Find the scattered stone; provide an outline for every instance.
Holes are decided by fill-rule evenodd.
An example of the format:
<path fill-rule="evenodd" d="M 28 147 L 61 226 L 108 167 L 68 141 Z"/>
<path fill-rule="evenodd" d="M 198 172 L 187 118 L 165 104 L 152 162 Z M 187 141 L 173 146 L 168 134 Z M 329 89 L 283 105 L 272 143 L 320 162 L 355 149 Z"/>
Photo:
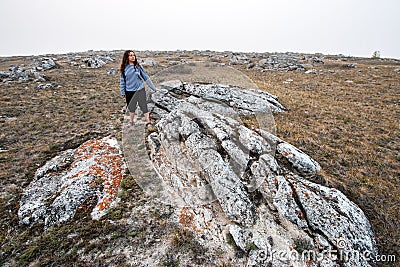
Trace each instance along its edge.
<path fill-rule="evenodd" d="M 117 72 L 117 70 L 113 68 L 112 68 L 108 70 L 107 73 L 109 75 L 115 75 Z"/>
<path fill-rule="evenodd" d="M 352 63 L 348 63 L 350 64 L 345 64 L 341 67 L 343 68 L 346 69 L 351 69 L 356 68 L 356 65 Z"/>
<path fill-rule="evenodd" d="M 0 72 L 0 78 L 4 81 L 17 81 L 15 80 L 24 81 L 35 81 L 44 82 L 47 80 L 44 74 L 37 73 L 40 71 L 44 71 L 52 69 L 56 66 L 54 59 L 50 58 L 37 58 L 39 59 L 34 59 L 32 63 L 28 65 L 13 65 L 9 67 L 10 72 Z M 30 66 L 30 69 L 25 68 Z"/>
<path fill-rule="evenodd" d="M 35 88 L 38 89 L 53 89 L 57 87 L 57 85 L 53 83 L 49 83 L 45 84 L 40 84 Z"/>
<path fill-rule="evenodd" d="M 0 115 L 0 121 L 3 122 L 7 122 L 16 121 L 17 119 L 17 117 L 9 117 L 6 115 Z"/>
<path fill-rule="evenodd" d="M 144 65 L 142 66 L 154 67 L 159 65 L 160 64 L 153 59 L 151 58 L 141 58 L 140 60 L 140 64 Z"/>
<path fill-rule="evenodd" d="M 250 61 L 247 57 L 246 55 L 234 54 L 230 59 L 229 65 L 230 64 L 231 65 L 236 65 L 249 64 L 250 62 Z"/>
<path fill-rule="evenodd" d="M 311 61 L 313 63 L 321 64 L 325 64 L 325 62 L 320 58 L 316 57 L 312 57 L 312 58 L 308 60 Z"/>
<path fill-rule="evenodd" d="M 10 72 L 0 72 L 0 79 L 9 78 L 11 74 Z"/>
<path fill-rule="evenodd" d="M 400 73 L 400 68 L 396 69 L 394 71 L 398 73 Z"/>
<path fill-rule="evenodd" d="M 287 84 L 289 84 L 294 81 L 293 79 L 289 78 L 282 83 Z"/>
<path fill-rule="evenodd" d="M 306 69 L 304 65 L 299 63 L 301 61 L 300 60 L 290 56 L 286 55 L 272 55 L 258 61 L 258 66 L 263 69 L 261 70 L 284 71 L 305 71 Z"/>
<path fill-rule="evenodd" d="M 36 70 L 35 68 L 26 70 L 23 67 L 19 66 L 12 66 L 9 68 L 10 72 L 3 72 L 0 74 L 1 78 L 5 81 L 9 80 L 14 81 L 18 80 L 23 81 L 36 81 L 45 82 L 46 78 L 44 74 L 39 74 Z"/>
<path fill-rule="evenodd" d="M 308 70 L 304 73 L 309 74 L 318 74 L 318 71 L 315 69 L 311 69 L 309 70 Z"/>
<path fill-rule="evenodd" d="M 255 67 L 257 65 L 254 63 L 250 63 L 247 65 L 247 69 L 251 69 Z"/>
<path fill-rule="evenodd" d="M 104 66 L 108 62 L 114 60 L 109 56 L 103 56 L 93 55 L 93 56 L 86 58 L 81 59 L 82 62 L 84 62 L 86 67 L 91 68 L 100 68 Z"/>
<path fill-rule="evenodd" d="M 56 65 L 55 61 L 51 58 L 37 58 L 39 59 L 34 59 L 34 62 L 31 64 L 30 65 L 34 67 L 37 71 L 45 71 L 54 68 Z"/>

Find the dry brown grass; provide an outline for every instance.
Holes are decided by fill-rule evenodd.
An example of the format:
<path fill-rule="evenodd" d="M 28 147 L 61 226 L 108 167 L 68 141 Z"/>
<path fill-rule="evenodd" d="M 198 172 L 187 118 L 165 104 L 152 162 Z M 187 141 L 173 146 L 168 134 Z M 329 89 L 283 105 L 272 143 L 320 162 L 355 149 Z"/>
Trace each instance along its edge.
<path fill-rule="evenodd" d="M 319 75 L 294 72 L 271 72 L 257 73 L 243 70 L 263 89 L 278 96 L 281 102 L 290 109 L 288 113 L 276 115 L 277 135 L 308 153 L 322 165 L 322 173 L 330 185 L 341 189 L 349 198 L 360 206 L 372 223 L 381 254 L 396 254 L 399 258 L 400 244 L 400 197 L 400 130 L 399 126 L 400 110 L 400 75 L 394 71 L 398 66 L 375 61 L 364 62 L 360 59 L 355 69 L 344 69 L 340 63 L 325 64 L 317 68 L 323 70 L 334 70 L 334 73 L 325 72 Z M 288 84 L 282 82 L 290 78 L 294 81 Z M 376 69 L 368 68 L 375 65 L 380 64 Z"/>
<path fill-rule="evenodd" d="M 317 75 L 300 72 L 260 72 L 254 69 L 246 71 L 245 66 L 235 66 L 253 80 L 260 88 L 278 96 L 281 103 L 290 108 L 288 112 L 276 115 L 277 135 L 308 153 L 323 166 L 322 173 L 330 185 L 340 189 L 363 209 L 373 226 L 381 253 L 399 255 L 400 247 L 399 215 L 400 139 L 399 119 L 400 115 L 400 75 L 392 70 L 399 67 L 393 61 L 354 59 L 358 67 L 346 70 L 342 65 L 354 62 L 329 61 L 324 65 L 317 66 L 325 73 Z M 44 73 L 53 82 L 63 87 L 57 89 L 37 90 L 35 82 L 16 82 L 1 85 L 0 96 L 0 115 L 8 117 L 1 117 L 0 148 L 7 151 L 0 152 L 0 185 L 3 190 L 0 211 L 0 241 L 9 247 L 19 230 L 17 214 L 19 197 L 23 189 L 32 178 L 37 167 L 64 149 L 74 147 L 95 136 L 113 135 L 120 137 L 123 101 L 119 96 L 118 75 L 107 75 L 107 68 L 118 68 L 118 59 L 100 69 L 83 69 L 60 62 L 58 68 Z M 11 64 L 31 63 L 31 59 L 26 57 L 0 58 L 0 71 L 7 71 Z M 198 57 L 187 54 L 176 59 L 209 61 L 208 57 Z M 157 62 L 168 63 L 166 54 L 151 55 Z M 152 75 L 163 68 L 146 68 Z M 290 84 L 282 83 L 289 78 L 294 79 Z M 213 61 L 228 62 L 228 58 Z M 18 241 L 11 246 L 18 247 Z M 368 66 L 378 66 L 374 70 Z"/>

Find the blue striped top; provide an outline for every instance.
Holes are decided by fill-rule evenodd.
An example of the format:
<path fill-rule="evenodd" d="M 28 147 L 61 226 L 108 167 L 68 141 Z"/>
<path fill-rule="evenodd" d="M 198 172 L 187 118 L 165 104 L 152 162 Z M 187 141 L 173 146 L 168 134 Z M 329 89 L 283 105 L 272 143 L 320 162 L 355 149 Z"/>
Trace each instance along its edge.
<path fill-rule="evenodd" d="M 144 88 L 144 84 L 143 79 L 153 91 L 157 91 L 154 85 L 145 71 L 142 66 L 136 67 L 132 64 L 133 65 L 128 65 L 126 66 L 124 71 L 126 79 L 126 81 L 123 76 L 124 75 L 121 75 L 120 80 L 120 87 L 121 95 L 125 95 L 125 91 L 137 91 Z"/>

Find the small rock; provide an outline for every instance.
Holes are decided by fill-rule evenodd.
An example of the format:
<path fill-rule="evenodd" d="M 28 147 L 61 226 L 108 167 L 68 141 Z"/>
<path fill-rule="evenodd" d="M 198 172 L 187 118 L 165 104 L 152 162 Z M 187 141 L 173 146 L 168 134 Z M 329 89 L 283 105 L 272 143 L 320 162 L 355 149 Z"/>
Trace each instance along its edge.
<path fill-rule="evenodd" d="M 159 65 L 160 64 L 153 59 L 151 58 L 143 58 L 139 61 L 141 61 L 140 63 L 144 66 L 154 67 Z"/>
<path fill-rule="evenodd" d="M 112 68 L 108 70 L 107 73 L 109 75 L 115 75 L 117 72 L 117 70 L 113 68 Z"/>
<path fill-rule="evenodd" d="M 52 83 L 49 83 L 45 84 L 40 84 L 35 88 L 38 89 L 53 89 L 57 86 L 56 85 Z"/>
<path fill-rule="evenodd" d="M 318 71 L 315 69 L 311 69 L 309 70 L 308 70 L 304 73 L 309 74 L 318 74 Z"/>
<path fill-rule="evenodd" d="M 293 79 L 289 78 L 287 80 L 282 83 L 287 84 L 289 84 L 294 81 Z"/>
<path fill-rule="evenodd" d="M 351 69 L 356 68 L 356 65 L 352 63 L 348 63 L 350 64 L 345 64 L 341 67 L 347 69 Z"/>
<path fill-rule="evenodd" d="M 254 63 L 250 63 L 247 65 L 247 69 L 251 69 L 257 65 Z"/>

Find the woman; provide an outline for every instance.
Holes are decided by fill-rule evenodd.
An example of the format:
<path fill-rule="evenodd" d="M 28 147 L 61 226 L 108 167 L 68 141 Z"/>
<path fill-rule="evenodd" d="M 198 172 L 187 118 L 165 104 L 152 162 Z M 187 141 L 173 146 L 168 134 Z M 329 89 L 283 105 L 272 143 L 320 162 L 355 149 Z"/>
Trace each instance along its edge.
<path fill-rule="evenodd" d="M 132 126 L 134 122 L 134 116 L 137 105 L 138 104 L 145 117 L 147 126 L 151 123 L 147 106 L 146 97 L 145 87 L 143 81 L 144 80 L 153 91 L 157 91 L 154 85 L 143 68 L 138 62 L 134 51 L 128 50 L 124 52 L 122 60 L 120 67 L 121 76 L 120 81 L 120 86 L 121 96 L 125 98 L 130 114 L 130 122 Z"/>

